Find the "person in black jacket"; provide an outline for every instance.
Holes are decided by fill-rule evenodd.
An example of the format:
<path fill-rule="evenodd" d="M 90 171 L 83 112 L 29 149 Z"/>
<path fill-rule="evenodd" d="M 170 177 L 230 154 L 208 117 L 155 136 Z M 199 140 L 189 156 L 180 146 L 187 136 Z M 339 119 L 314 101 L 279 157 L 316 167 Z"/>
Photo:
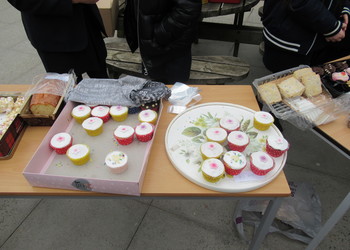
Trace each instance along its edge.
<path fill-rule="evenodd" d="M 322 64 L 328 61 L 336 59 L 350 54 L 350 36 L 348 26 L 350 11 L 350 0 L 265 0 L 262 20 L 264 28 L 263 32 L 265 45 L 263 60 L 266 67 L 273 72 L 277 72 L 303 64 L 313 66 Z"/>
<path fill-rule="evenodd" d="M 96 5 L 97 0 L 8 0 L 8 2 L 21 12 L 22 20 L 28 38 L 33 46 L 37 51 L 47 72 L 66 73 L 73 69 L 80 81 L 82 73 L 86 73 L 92 78 L 108 78 L 107 70 L 105 61 L 107 53 L 102 34 L 106 34 L 99 11 Z"/>
<path fill-rule="evenodd" d="M 170 84 L 177 82 L 186 82 L 189 78 L 192 58 L 191 55 L 191 47 L 192 43 L 197 37 L 197 31 L 201 13 L 201 0 L 154 0 L 150 1 L 142 0 L 127 0 L 124 16 L 124 28 L 127 41 L 132 52 L 139 48 L 141 53 L 143 70 L 144 75 L 154 80 Z"/>

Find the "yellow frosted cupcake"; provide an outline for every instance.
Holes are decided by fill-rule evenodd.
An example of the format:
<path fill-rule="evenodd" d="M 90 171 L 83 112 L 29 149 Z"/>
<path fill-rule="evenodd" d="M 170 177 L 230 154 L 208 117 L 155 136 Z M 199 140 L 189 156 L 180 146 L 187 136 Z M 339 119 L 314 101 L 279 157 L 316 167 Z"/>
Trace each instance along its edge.
<path fill-rule="evenodd" d="M 90 150 L 88 146 L 84 144 L 75 144 L 68 149 L 66 154 L 73 164 L 78 165 L 83 165 L 87 163 L 90 159 Z"/>
<path fill-rule="evenodd" d="M 156 124 L 158 115 L 156 111 L 148 109 L 140 112 L 138 116 L 138 120 L 142 123 L 142 122 L 146 122 L 151 123 L 155 125 Z"/>
<path fill-rule="evenodd" d="M 201 168 L 204 179 L 208 181 L 208 182 L 215 183 L 219 181 L 220 179 L 224 177 L 225 169 L 223 164 L 220 160 L 216 159 L 206 159 L 202 164 Z"/>
<path fill-rule="evenodd" d="M 224 150 L 222 145 L 216 142 L 206 142 L 201 145 L 200 150 L 202 157 L 204 160 L 210 158 L 218 158 L 223 154 Z"/>
<path fill-rule="evenodd" d="M 103 121 L 101 118 L 95 117 L 90 117 L 83 122 L 82 127 L 84 128 L 88 135 L 92 136 L 96 136 L 101 134 L 103 131 Z"/>
<path fill-rule="evenodd" d="M 73 109 L 71 113 L 73 118 L 79 123 L 82 124 L 84 120 L 90 117 L 91 113 L 91 108 L 89 106 L 85 105 L 79 105 L 74 108 Z"/>
<path fill-rule="evenodd" d="M 214 127 L 216 128 L 210 128 L 206 130 L 205 134 L 208 140 L 209 141 L 216 142 L 222 144 L 226 141 L 227 135 L 227 133 L 225 129 L 218 127 Z"/>
<path fill-rule="evenodd" d="M 254 120 L 253 124 L 256 129 L 263 131 L 269 129 L 272 124 L 273 124 L 274 120 L 273 116 L 269 113 L 264 111 L 259 111 L 254 114 Z"/>
<path fill-rule="evenodd" d="M 114 121 L 120 122 L 126 120 L 128 116 L 128 109 L 127 107 L 118 105 L 119 106 L 112 106 L 109 111 L 111 116 Z"/>

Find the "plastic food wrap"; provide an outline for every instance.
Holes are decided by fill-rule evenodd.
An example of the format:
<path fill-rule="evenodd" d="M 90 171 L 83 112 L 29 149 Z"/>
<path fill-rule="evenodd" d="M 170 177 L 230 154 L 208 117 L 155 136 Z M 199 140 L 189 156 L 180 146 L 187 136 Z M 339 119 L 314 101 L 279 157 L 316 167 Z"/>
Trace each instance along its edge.
<path fill-rule="evenodd" d="M 169 97 L 169 101 L 172 105 L 168 107 L 168 112 L 171 113 L 176 113 L 176 114 L 180 113 L 184 111 L 189 107 L 193 106 L 194 105 L 202 99 L 201 95 L 199 94 L 200 90 L 196 87 L 189 87 L 188 85 L 178 82 L 176 82 L 171 89 L 171 96 Z"/>
<path fill-rule="evenodd" d="M 254 80 L 253 85 L 257 90 L 259 99 L 264 105 L 264 109 L 270 110 L 277 118 L 289 121 L 290 123 L 303 130 L 306 130 L 319 125 L 325 124 L 334 120 L 341 114 L 349 110 L 349 104 L 344 104 L 345 98 L 341 101 L 336 98 L 333 99 L 332 96 L 322 83 L 322 91 L 320 94 L 313 96 L 308 96 L 302 95 L 291 98 L 282 98 L 282 101 L 271 103 L 266 103 L 260 94 L 261 86 L 267 84 L 278 84 L 293 76 L 293 73 L 301 69 L 310 68 L 305 65 L 300 65 L 300 66 L 283 71 L 270 75 Z"/>

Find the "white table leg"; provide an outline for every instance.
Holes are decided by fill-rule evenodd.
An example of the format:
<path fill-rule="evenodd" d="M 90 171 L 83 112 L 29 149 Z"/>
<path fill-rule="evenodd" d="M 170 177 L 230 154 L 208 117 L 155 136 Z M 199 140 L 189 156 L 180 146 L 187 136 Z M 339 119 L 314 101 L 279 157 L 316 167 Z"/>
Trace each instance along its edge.
<path fill-rule="evenodd" d="M 260 245 L 269 231 L 269 229 L 281 204 L 283 197 L 276 197 L 272 199 L 271 199 L 268 205 L 260 223 L 255 233 L 254 234 L 252 241 L 248 249 L 255 250 L 259 249 Z"/>
<path fill-rule="evenodd" d="M 321 228 L 320 230 L 307 247 L 306 250 L 310 250 L 315 249 L 324 238 L 331 230 L 338 221 L 340 220 L 350 207 L 350 192 L 349 192 L 342 202 L 339 205 L 327 221 Z"/>

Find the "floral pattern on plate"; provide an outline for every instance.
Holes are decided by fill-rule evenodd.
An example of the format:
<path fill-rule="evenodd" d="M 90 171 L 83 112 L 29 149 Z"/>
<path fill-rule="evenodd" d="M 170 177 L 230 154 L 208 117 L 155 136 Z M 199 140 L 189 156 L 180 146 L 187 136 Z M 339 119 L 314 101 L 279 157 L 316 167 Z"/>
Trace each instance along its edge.
<path fill-rule="evenodd" d="M 219 127 L 219 122 L 222 117 L 227 116 L 235 116 L 240 122 L 240 130 L 246 133 L 250 139 L 250 143 L 243 153 L 249 162 L 249 155 L 254 152 L 262 150 L 265 151 L 266 138 L 270 135 L 281 135 L 280 131 L 273 125 L 268 131 L 260 131 L 254 128 L 253 123 L 253 118 L 255 111 L 242 106 L 226 103 L 209 103 L 198 105 L 191 108 L 178 115 L 169 125 L 166 135 L 165 142 L 166 148 L 169 158 L 175 167 L 184 177 L 197 184 L 206 188 L 218 191 L 227 192 L 242 192 L 252 190 L 265 185 L 275 178 L 282 169 L 285 163 L 287 155 L 286 154 L 276 159 L 276 165 L 275 169 L 265 176 L 255 176 L 251 171 L 249 165 L 244 169 L 240 175 L 234 177 L 227 175 L 217 183 L 210 183 L 203 179 L 201 172 L 201 164 L 203 161 L 200 151 L 200 145 L 207 141 L 205 132 L 208 128 Z M 229 150 L 226 140 L 224 145 L 224 152 Z"/>

